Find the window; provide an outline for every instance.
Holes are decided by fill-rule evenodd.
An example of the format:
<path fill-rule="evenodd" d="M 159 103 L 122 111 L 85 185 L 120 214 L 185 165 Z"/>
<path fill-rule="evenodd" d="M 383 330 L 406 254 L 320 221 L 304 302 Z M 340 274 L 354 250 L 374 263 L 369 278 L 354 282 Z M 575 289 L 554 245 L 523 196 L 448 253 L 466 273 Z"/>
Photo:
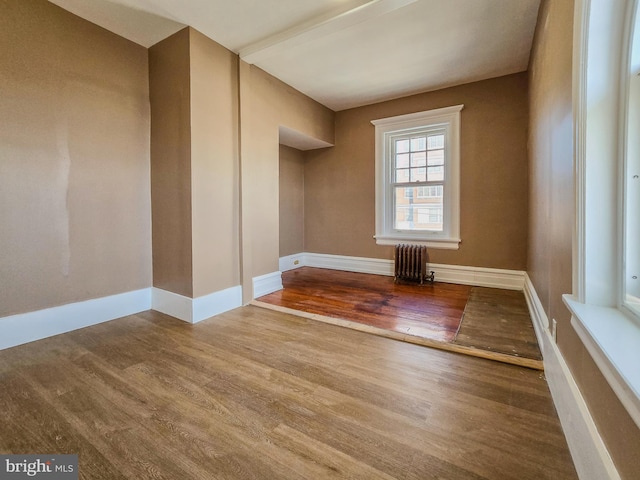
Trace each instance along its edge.
<path fill-rule="evenodd" d="M 640 94 L 637 75 L 640 71 L 640 18 L 638 10 L 639 0 L 616 2 L 609 0 L 576 0 L 576 55 L 574 59 L 574 125 L 576 168 L 576 220 L 574 246 L 573 294 L 562 296 L 572 315 L 571 323 L 592 358 L 636 424 L 640 426 L 640 312 L 638 306 L 638 243 L 640 239 L 638 212 L 639 200 L 639 149 L 636 144 L 640 127 Z"/>
<path fill-rule="evenodd" d="M 627 92 L 626 111 L 626 144 L 622 174 L 621 184 L 623 188 L 623 227 L 624 231 L 623 242 L 623 267 L 622 278 L 623 290 L 622 304 L 636 316 L 640 316 L 640 247 L 640 217 L 638 213 L 640 209 L 640 146 L 637 141 L 640 128 L 640 19 L 636 8 L 630 33 L 629 58 L 629 66 L 623 70 L 623 83 L 622 88 Z"/>
<path fill-rule="evenodd" d="M 460 115 L 463 105 L 382 119 L 373 121 L 376 131 L 376 243 L 389 245 L 405 242 L 423 244 L 431 247 L 457 249 L 459 245 L 459 145 Z"/>

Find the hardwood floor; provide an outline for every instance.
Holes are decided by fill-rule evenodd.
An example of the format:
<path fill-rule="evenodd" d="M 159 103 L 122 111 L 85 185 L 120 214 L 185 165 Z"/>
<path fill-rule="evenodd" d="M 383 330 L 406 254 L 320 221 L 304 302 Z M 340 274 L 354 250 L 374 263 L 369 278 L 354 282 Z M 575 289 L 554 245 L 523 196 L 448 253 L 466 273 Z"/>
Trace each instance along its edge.
<path fill-rule="evenodd" d="M 544 365 L 523 293 L 518 291 L 467 286 L 437 282 L 425 285 L 395 284 L 392 277 L 306 267 L 282 273 L 284 289 L 259 298 L 253 304 L 276 310 L 416 344 L 452 351 L 541 370 Z"/>
<path fill-rule="evenodd" d="M 191 325 L 155 312 L 146 312 L 0 352 L 0 453 L 79 453 L 81 479 L 307 479 L 344 478 L 379 479 L 577 479 L 544 377 L 540 372 L 395 341 L 289 315 L 249 306 Z"/>
<path fill-rule="evenodd" d="M 471 286 L 440 283 L 423 285 L 395 284 L 392 277 L 307 267 L 284 272 L 282 277 L 284 289 L 259 298 L 259 301 L 312 313 L 345 319 L 383 329 L 444 342 L 451 342 L 455 339 L 471 289 Z"/>
<path fill-rule="evenodd" d="M 497 352 L 541 361 L 542 357 L 523 292 L 511 290 L 477 287 L 473 287 L 465 311 L 461 325 L 455 340 L 456 344 L 469 346 Z"/>

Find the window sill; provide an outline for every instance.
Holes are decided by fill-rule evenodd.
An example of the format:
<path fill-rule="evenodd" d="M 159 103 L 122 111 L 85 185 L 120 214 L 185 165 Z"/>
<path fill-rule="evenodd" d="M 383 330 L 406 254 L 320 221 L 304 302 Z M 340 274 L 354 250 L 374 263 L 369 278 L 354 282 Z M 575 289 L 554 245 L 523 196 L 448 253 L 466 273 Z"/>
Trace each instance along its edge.
<path fill-rule="evenodd" d="M 409 236 L 391 236 L 393 235 L 384 236 L 376 235 L 375 237 L 377 245 L 395 245 L 403 243 L 408 243 L 416 245 L 422 245 L 427 247 L 441 249 L 458 250 L 459 248 L 460 239 L 445 238 L 439 239 L 427 239 L 413 238 Z"/>
<path fill-rule="evenodd" d="M 618 397 L 636 424 L 640 427 L 640 360 L 640 326 L 626 315 L 617 309 L 591 305 L 578 302 L 576 298 L 570 295 L 564 295 L 563 300 L 573 315 L 571 323 L 588 351 Z"/>

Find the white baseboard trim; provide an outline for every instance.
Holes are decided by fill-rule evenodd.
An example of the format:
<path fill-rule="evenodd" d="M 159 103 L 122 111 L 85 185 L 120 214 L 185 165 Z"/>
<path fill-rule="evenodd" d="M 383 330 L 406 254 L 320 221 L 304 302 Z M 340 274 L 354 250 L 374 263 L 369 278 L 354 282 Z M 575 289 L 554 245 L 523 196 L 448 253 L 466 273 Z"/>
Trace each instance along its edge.
<path fill-rule="evenodd" d="M 148 310 L 151 308 L 151 288 L 138 290 L 109 296 L 11 316 L 0 318 L 0 350 L 27 343 L 118 318 Z"/>
<path fill-rule="evenodd" d="M 524 291 L 543 356 L 545 369 L 545 374 L 578 475 L 581 480 L 600 480 L 604 479 L 619 480 L 620 477 L 592 418 L 585 401 L 563 356 L 548 329 L 549 321 L 529 276 L 525 274 L 525 280 Z"/>
<path fill-rule="evenodd" d="M 259 276 L 253 278 L 253 299 L 258 298 L 264 295 L 283 289 L 281 271 L 278 271 Z"/>
<path fill-rule="evenodd" d="M 392 260 L 379 259 L 360 257 L 347 256 L 312 253 L 305 253 L 304 262 L 306 266 L 362 273 L 390 276 L 394 276 L 394 266 Z"/>
<path fill-rule="evenodd" d="M 299 268 L 305 266 L 306 256 L 308 254 L 300 253 L 283 257 L 280 257 L 279 262 L 279 268 L 280 272 L 283 272 Z"/>
<path fill-rule="evenodd" d="M 537 337 L 538 342 L 542 347 L 543 341 L 542 333 L 549 330 L 549 321 L 541 302 L 527 273 L 525 273 L 524 280 L 524 293 Z"/>
<path fill-rule="evenodd" d="M 161 289 L 154 287 L 152 289 L 152 303 L 151 308 L 154 310 L 187 322 L 192 323 L 192 299 L 188 297 Z"/>
<path fill-rule="evenodd" d="M 286 271 L 305 266 L 355 272 L 390 276 L 394 276 L 394 260 L 312 253 L 302 253 L 280 258 L 280 271 Z M 487 287 L 522 290 L 524 286 L 524 272 L 520 271 L 488 268 L 437 264 L 429 264 L 428 268 L 435 272 L 436 281 Z"/>
<path fill-rule="evenodd" d="M 152 309 L 190 323 L 195 323 L 241 306 L 242 304 L 242 286 L 236 286 L 193 299 L 188 297 L 154 287 L 152 290 L 152 298 L 151 307 Z"/>
<path fill-rule="evenodd" d="M 436 281 L 494 288 L 498 288 L 516 290 L 522 290 L 524 286 L 524 276 L 525 272 L 515 270 L 497 269 L 481 267 L 474 267 L 451 265 L 429 264 L 428 268 L 434 271 Z"/>
<path fill-rule="evenodd" d="M 232 287 L 197 298 L 193 300 L 193 323 L 195 323 L 242 306 L 242 288 L 240 285 Z"/>

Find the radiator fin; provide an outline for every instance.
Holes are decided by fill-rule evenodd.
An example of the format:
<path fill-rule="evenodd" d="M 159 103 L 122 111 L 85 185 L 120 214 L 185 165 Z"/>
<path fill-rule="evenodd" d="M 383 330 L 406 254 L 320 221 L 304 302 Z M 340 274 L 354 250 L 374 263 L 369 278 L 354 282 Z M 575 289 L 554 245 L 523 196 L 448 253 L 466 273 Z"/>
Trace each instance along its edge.
<path fill-rule="evenodd" d="M 427 274 L 427 249 L 425 246 L 400 244 L 395 246 L 395 265 L 394 278 L 396 282 L 401 281 L 408 281 L 422 284 L 426 281 L 434 282 L 434 273 Z"/>

